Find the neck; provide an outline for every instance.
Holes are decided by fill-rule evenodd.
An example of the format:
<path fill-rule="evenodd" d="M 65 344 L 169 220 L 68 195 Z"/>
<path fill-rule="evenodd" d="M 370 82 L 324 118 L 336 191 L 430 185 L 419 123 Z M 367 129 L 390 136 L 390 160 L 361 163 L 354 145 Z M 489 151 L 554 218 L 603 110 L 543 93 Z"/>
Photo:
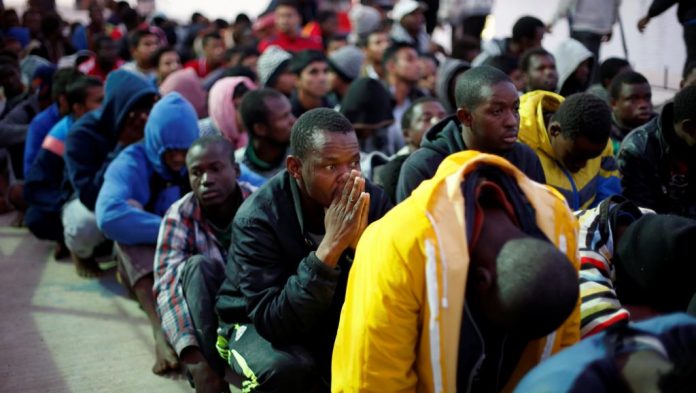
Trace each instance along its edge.
<path fill-rule="evenodd" d="M 272 164 L 279 162 L 284 156 L 287 150 L 287 146 L 278 144 L 271 143 L 267 141 L 260 139 L 256 138 L 252 138 L 252 148 L 257 157 L 261 160 L 267 163 Z"/>
<path fill-rule="evenodd" d="M 378 74 L 380 78 L 384 78 L 384 71 L 382 65 L 381 60 L 371 60 L 370 63 L 376 73 Z"/>
<path fill-rule="evenodd" d="M 226 228 L 231 223 L 238 208 L 241 203 L 241 191 L 238 184 L 236 191 L 229 196 L 226 201 L 219 205 L 211 206 L 205 206 L 201 204 L 202 213 L 205 218 L 214 224 L 217 228 Z"/>
<path fill-rule="evenodd" d="M 462 125 L 462 130 L 461 132 L 462 138 L 467 149 L 468 150 L 477 150 L 486 153 L 491 153 L 478 144 L 473 132 L 469 127 Z"/>
<path fill-rule="evenodd" d="M 389 76 L 389 81 L 390 85 L 395 89 L 392 94 L 395 100 L 397 105 L 402 105 L 407 98 L 410 93 L 412 88 L 411 84 L 406 83 L 406 82 L 399 78 L 394 76 Z"/>
<path fill-rule="evenodd" d="M 321 107 L 322 103 L 322 97 L 317 97 L 309 94 L 303 90 L 299 90 L 297 95 L 298 99 L 302 106 L 306 110 L 310 110 L 316 108 Z"/>

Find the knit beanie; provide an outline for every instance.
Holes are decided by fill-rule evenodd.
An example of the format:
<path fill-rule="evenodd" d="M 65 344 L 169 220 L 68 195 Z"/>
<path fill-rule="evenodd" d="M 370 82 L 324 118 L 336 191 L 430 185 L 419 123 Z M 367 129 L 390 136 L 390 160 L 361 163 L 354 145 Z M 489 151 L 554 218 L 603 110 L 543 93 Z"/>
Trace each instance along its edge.
<path fill-rule="evenodd" d="M 329 65 L 333 71 L 337 73 L 341 78 L 347 82 L 351 82 L 359 76 L 365 56 L 362 50 L 352 45 L 347 45 L 333 52 L 329 57 Z"/>
<path fill-rule="evenodd" d="M 311 64 L 315 62 L 327 62 L 327 59 L 324 54 L 318 51 L 310 50 L 305 50 L 296 54 L 290 63 L 290 71 L 298 75 L 307 67 Z"/>
<path fill-rule="evenodd" d="M 352 30 L 351 34 L 358 38 L 362 38 L 375 31 L 379 28 L 382 22 L 382 18 L 380 12 L 376 9 L 372 7 L 358 4 L 352 7 L 349 14 Z"/>
<path fill-rule="evenodd" d="M 257 63 L 257 67 L 259 82 L 262 86 L 272 86 L 276 78 L 284 71 L 292 58 L 291 54 L 277 46 L 273 45 L 267 48 L 260 56 Z"/>
<path fill-rule="evenodd" d="M 631 304 L 648 305 L 660 311 L 685 311 L 696 290 L 696 266 L 693 247 L 696 243 L 696 221 L 679 216 L 650 214 L 643 216 L 628 227 L 621 238 L 615 253 L 615 263 L 617 270 L 617 292 L 621 301 Z"/>
<path fill-rule="evenodd" d="M 392 97 L 380 81 L 370 78 L 359 78 L 352 83 L 342 101 L 340 112 L 355 126 L 365 127 L 366 126 L 379 128 L 390 124 L 394 119 L 393 114 Z"/>

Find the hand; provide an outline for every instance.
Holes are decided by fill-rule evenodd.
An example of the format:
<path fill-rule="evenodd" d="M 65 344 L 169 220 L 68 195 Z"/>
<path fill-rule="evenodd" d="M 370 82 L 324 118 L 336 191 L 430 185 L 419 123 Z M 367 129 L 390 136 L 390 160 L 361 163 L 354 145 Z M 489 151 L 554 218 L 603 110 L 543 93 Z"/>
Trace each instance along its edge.
<path fill-rule="evenodd" d="M 316 252 L 317 257 L 327 265 L 333 267 L 337 264 L 341 254 L 353 243 L 360 229 L 361 214 L 363 206 L 370 196 L 364 192 L 365 181 L 357 170 L 352 170 L 341 193 L 335 196 L 325 215 L 324 221 L 325 229 L 325 235 Z"/>
<path fill-rule="evenodd" d="M 141 111 L 133 111 L 128 114 L 120 131 L 118 139 L 119 143 L 125 146 L 138 142 L 143 138 L 145 123 L 148 117 L 148 113 Z"/>
<path fill-rule="evenodd" d="M 604 42 L 609 42 L 611 39 L 613 34 L 614 33 L 610 32 L 609 33 L 602 36 L 601 41 Z"/>
<path fill-rule="evenodd" d="M 361 207 L 361 211 L 359 217 L 358 230 L 354 239 L 350 246 L 353 250 L 357 249 L 357 245 L 362 235 L 368 224 L 368 220 L 370 203 L 370 194 L 365 193 L 367 197 L 365 199 Z"/>
<path fill-rule="evenodd" d="M 639 32 L 643 33 L 650 20 L 650 18 L 649 16 L 645 16 L 638 21 L 637 27 L 639 31 Z"/>

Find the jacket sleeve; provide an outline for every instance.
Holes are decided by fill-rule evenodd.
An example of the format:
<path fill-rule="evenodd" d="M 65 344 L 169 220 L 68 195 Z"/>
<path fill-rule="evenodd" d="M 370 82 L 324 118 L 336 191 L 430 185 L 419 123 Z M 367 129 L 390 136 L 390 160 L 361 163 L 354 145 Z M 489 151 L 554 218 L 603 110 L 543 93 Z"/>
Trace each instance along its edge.
<path fill-rule="evenodd" d="M 558 4 L 555 12 L 548 24 L 552 26 L 559 20 L 568 16 L 572 7 L 574 7 L 578 0 L 559 0 Z"/>
<path fill-rule="evenodd" d="M 648 11 L 648 16 L 651 18 L 655 17 L 659 15 L 677 3 L 677 0 L 654 0 L 651 5 Z"/>
<path fill-rule="evenodd" d="M 595 207 L 605 199 L 613 195 L 621 195 L 621 181 L 619 175 L 618 166 L 613 151 L 613 145 L 610 140 L 601 156 L 600 169 L 598 179 L 596 195 L 591 207 Z"/>
<path fill-rule="evenodd" d="M 623 195 L 640 207 L 644 207 L 652 209 L 658 212 L 666 211 L 660 202 L 661 196 L 661 188 L 659 176 L 656 166 L 649 161 L 643 151 L 636 146 L 635 141 L 628 139 L 623 143 L 618 156 L 618 167 L 622 176 L 621 183 Z"/>
<path fill-rule="evenodd" d="M 425 285 L 421 271 L 424 258 L 416 242 L 411 243 L 415 246 L 403 253 L 399 252 L 394 242 L 384 240 L 395 238 L 388 235 L 378 236 L 382 228 L 379 222 L 370 226 L 358 245 L 355 258 L 348 281 L 345 301 L 343 306 L 332 358 L 332 392 L 415 392 L 418 379 L 415 368 L 418 343 L 420 335 L 419 322 L 424 299 L 423 289 Z"/>
<path fill-rule="evenodd" d="M 25 178 L 24 193 L 24 197 L 29 205 L 36 206 L 54 211 L 59 211 L 62 194 L 62 183 L 64 167 L 64 161 L 61 157 L 48 150 L 41 148 L 33 164 L 28 170 Z"/>
<path fill-rule="evenodd" d="M 410 196 L 413 190 L 417 188 L 420 184 L 423 181 L 431 178 L 434 173 L 429 173 L 425 168 L 426 163 L 419 159 L 418 151 L 416 151 L 405 161 L 400 172 L 396 192 L 396 199 L 399 203 Z"/>
<path fill-rule="evenodd" d="M 94 140 L 94 136 L 73 128 L 68 133 L 66 142 L 65 161 L 69 179 L 73 187 L 77 192 L 81 202 L 89 209 L 94 211 L 98 195 L 104 180 L 104 175 L 109 164 L 118 154 L 122 150 L 122 146 L 118 146 L 104 158 L 96 145 L 99 143 Z"/>
<path fill-rule="evenodd" d="M 34 162 L 41 147 L 44 138 L 49 130 L 42 130 L 38 121 L 41 118 L 37 115 L 29 124 L 29 125 L 26 129 L 26 135 L 23 160 L 24 164 L 24 177 L 28 175 L 29 170 Z"/>
<path fill-rule="evenodd" d="M 289 261 L 277 245 L 281 242 L 276 235 L 275 224 L 256 218 L 244 217 L 233 222 L 233 233 L 232 260 L 238 273 L 240 289 L 247 303 L 247 313 L 260 335 L 274 344 L 291 343 L 301 337 L 306 337 L 311 327 L 316 326 L 318 318 L 324 315 L 331 305 L 341 268 L 330 268 L 317 258 L 314 251 L 301 260 L 296 270 L 288 277 L 287 265 L 294 265 L 296 261 Z"/>
<path fill-rule="evenodd" d="M 98 227 L 102 230 L 107 238 L 127 245 L 144 244 L 156 244 L 162 217 L 143 210 L 141 206 L 145 205 L 149 196 L 149 188 L 147 172 L 143 163 L 130 153 L 135 150 L 131 149 L 125 151 L 115 160 L 111 163 L 104 177 L 104 183 L 97 199 L 95 213 Z M 140 206 L 131 202 L 136 201 Z"/>

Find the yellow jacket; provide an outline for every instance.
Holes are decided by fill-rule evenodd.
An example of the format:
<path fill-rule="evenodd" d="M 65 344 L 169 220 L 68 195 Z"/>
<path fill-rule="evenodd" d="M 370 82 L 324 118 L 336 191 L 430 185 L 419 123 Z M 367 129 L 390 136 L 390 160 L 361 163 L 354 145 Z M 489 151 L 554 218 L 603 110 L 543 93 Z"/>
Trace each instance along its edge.
<path fill-rule="evenodd" d="M 566 199 L 572 210 L 579 210 L 595 206 L 607 197 L 621 192 L 618 168 L 613 153 L 613 147 L 610 140 L 600 156 L 587 162 L 586 166 L 577 173 L 571 173 L 567 170 L 556 160 L 545 125 L 543 115 L 543 110 L 554 113 L 565 99 L 556 93 L 538 90 L 523 95 L 520 99 L 520 121 L 519 140 L 529 146 L 537 153 L 544 171 L 547 184 L 556 188 Z"/>
<path fill-rule="evenodd" d="M 577 271 L 579 267 L 576 241 L 577 223 L 561 195 L 550 187 L 533 182 L 503 158 L 471 151 L 452 154 L 443 161 L 434 177 L 420 185 L 411 196 L 367 228 L 358 245 L 349 278 L 347 292 L 333 353 L 332 370 L 332 392 L 455 392 L 460 329 L 463 313 L 469 260 L 464 213 L 464 198 L 460 190 L 460 184 L 472 170 L 483 164 L 499 167 L 513 177 L 536 211 L 537 225 L 570 259 Z M 580 340 L 579 299 L 576 308 L 566 322 L 551 335 L 528 344 L 505 390 L 510 391 L 527 371 L 542 359 Z"/>

